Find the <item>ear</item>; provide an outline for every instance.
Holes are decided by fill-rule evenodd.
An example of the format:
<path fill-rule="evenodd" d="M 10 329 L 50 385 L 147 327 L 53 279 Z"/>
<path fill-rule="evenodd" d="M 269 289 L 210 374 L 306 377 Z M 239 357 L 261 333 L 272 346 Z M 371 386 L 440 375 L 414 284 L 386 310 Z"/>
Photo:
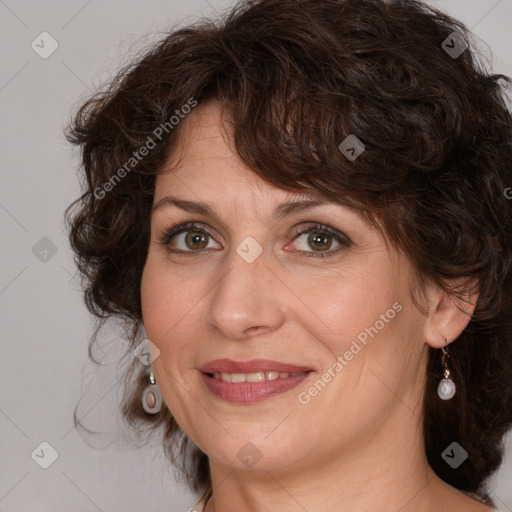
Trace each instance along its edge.
<path fill-rule="evenodd" d="M 470 321 L 478 299 L 478 286 L 476 281 L 467 279 L 454 281 L 451 285 L 455 284 L 454 288 L 463 292 L 461 299 L 448 294 L 437 286 L 430 286 L 426 293 L 428 302 L 428 307 L 429 311 L 427 319 L 424 325 L 424 338 L 426 343 L 433 348 L 439 349 L 454 341 L 463 331 Z"/>

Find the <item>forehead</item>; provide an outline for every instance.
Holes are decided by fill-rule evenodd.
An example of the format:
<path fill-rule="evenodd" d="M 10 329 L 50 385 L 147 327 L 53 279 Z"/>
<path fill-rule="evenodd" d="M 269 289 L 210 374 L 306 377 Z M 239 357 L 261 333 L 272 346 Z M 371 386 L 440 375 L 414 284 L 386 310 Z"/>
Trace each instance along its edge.
<path fill-rule="evenodd" d="M 232 123 L 229 110 L 216 101 L 211 101 L 197 106 L 181 123 L 173 149 L 164 167 L 166 171 L 176 169 L 180 164 L 180 160 L 185 159 L 190 160 L 219 158 L 220 159 L 237 157 L 232 144 L 233 134 Z"/>
<path fill-rule="evenodd" d="M 246 166 L 237 154 L 234 147 L 232 122 L 229 110 L 216 101 L 211 101 L 198 106 L 181 122 L 175 143 L 169 156 L 157 176 L 155 196 L 159 196 L 163 193 L 162 189 L 171 188 L 186 191 L 189 196 L 200 189 L 212 192 L 215 188 L 223 191 L 236 190 L 242 193 L 275 197 L 280 200 L 307 199 L 321 201 L 329 200 L 326 196 L 316 189 L 301 190 L 298 187 L 296 191 L 281 188 L 263 179 Z"/>

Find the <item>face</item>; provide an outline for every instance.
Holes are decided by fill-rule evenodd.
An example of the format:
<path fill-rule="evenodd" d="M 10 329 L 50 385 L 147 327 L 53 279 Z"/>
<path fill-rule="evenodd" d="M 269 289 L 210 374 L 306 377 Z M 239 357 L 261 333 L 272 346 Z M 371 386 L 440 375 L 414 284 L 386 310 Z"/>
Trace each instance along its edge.
<path fill-rule="evenodd" d="M 151 225 L 151 239 L 142 281 L 142 308 L 147 336 L 161 352 L 152 365 L 164 400 L 182 429 L 210 458 L 210 463 L 240 469 L 286 471 L 326 464 L 372 443 L 382 435 L 397 435 L 410 423 L 422 392 L 426 348 L 420 337 L 423 317 L 411 302 L 412 271 L 406 259 L 387 245 L 382 235 L 348 207 L 324 201 L 317 193 L 292 193 L 278 188 L 253 174 L 231 150 L 229 126 L 224 125 L 217 103 L 202 104 L 182 122 L 179 145 L 157 178 Z"/>

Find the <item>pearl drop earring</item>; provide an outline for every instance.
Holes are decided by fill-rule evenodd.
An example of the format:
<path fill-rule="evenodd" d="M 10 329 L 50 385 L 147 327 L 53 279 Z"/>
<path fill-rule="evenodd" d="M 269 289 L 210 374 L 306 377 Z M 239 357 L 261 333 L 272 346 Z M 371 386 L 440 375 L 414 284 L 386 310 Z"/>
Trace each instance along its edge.
<path fill-rule="evenodd" d="M 447 400 L 452 399 L 456 392 L 456 387 L 454 382 L 450 377 L 450 371 L 448 368 L 447 360 L 449 356 L 445 348 L 443 346 L 442 351 L 442 359 L 441 363 L 443 368 L 443 379 L 439 383 L 437 390 L 438 396 L 443 400 Z M 445 343 L 447 341 L 445 338 Z"/>
<path fill-rule="evenodd" d="M 142 405 L 145 411 L 149 414 L 156 414 L 161 411 L 162 405 L 162 399 L 160 391 L 158 387 L 152 370 L 150 371 L 149 378 L 149 383 L 144 389 L 142 395 Z"/>

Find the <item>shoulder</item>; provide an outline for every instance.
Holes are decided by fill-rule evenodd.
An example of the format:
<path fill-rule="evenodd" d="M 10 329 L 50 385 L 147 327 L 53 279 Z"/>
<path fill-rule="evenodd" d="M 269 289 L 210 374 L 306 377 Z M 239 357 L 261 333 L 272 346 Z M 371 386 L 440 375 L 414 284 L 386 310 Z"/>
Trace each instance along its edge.
<path fill-rule="evenodd" d="M 468 492 L 464 492 L 453 487 L 438 477 L 436 475 L 435 481 L 437 508 L 440 510 L 463 512 L 500 512 L 499 510 L 488 504 L 486 504 L 479 500 L 478 496 Z"/>
<path fill-rule="evenodd" d="M 457 490 L 455 490 L 451 504 L 451 510 L 460 510 L 466 512 L 499 512 L 498 510 L 490 505 L 483 503 L 477 499 L 473 496 Z"/>

